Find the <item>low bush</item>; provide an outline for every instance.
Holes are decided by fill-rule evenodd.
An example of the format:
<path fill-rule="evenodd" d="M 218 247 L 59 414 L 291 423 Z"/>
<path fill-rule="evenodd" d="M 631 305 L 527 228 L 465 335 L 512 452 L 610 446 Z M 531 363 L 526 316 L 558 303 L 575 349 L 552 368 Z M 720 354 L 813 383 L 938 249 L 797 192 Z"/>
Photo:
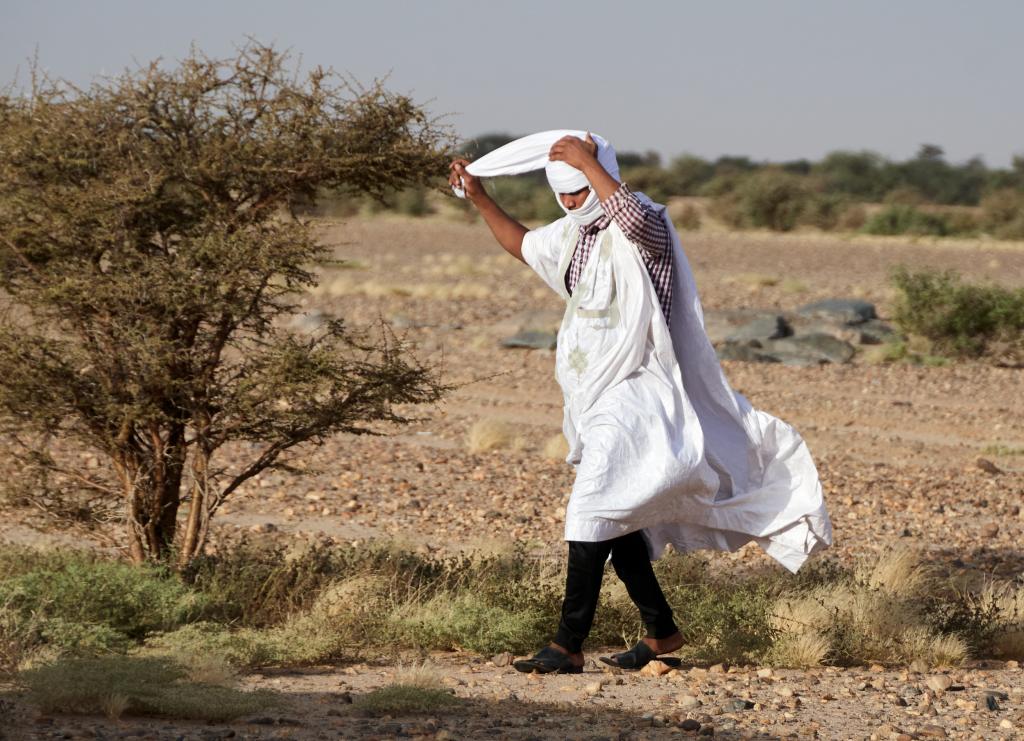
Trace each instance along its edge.
<path fill-rule="evenodd" d="M 69 656 L 91 656 L 125 652 L 152 633 L 171 629 L 201 616 L 206 603 L 203 595 L 188 588 L 172 573 L 153 566 L 137 566 L 79 551 L 42 551 L 9 546 L 0 549 L 0 671 L 10 672 L 18 667 Z"/>
<path fill-rule="evenodd" d="M 996 191 L 985 197 L 981 202 L 983 227 L 995 237 L 1003 239 L 1024 239 L 1024 194 L 1021 190 L 1009 188 Z"/>
<path fill-rule="evenodd" d="M 993 285 L 977 285 L 964 283 L 955 273 L 930 271 L 912 272 L 902 266 L 893 272 L 891 280 L 898 292 L 893 314 L 895 322 L 906 332 L 928 338 L 935 352 L 953 356 L 981 356 L 997 347 L 1004 354 L 1024 344 L 1024 288 L 1011 289 Z"/>
<path fill-rule="evenodd" d="M 104 714 L 116 717 L 122 714 L 165 717 L 223 722 L 281 705 L 281 697 L 268 691 L 243 692 L 230 687 L 189 681 L 187 668 L 170 660 L 150 657 L 106 657 L 93 659 L 71 659 L 24 671 L 18 675 L 18 682 L 27 689 L 30 699 L 45 712 Z"/>
<path fill-rule="evenodd" d="M 385 547 L 334 546 L 324 543 L 291 548 L 243 543 L 231 551 L 199 561 L 184 583 L 173 576 L 124 565 L 140 578 L 158 583 L 143 589 L 119 570 L 123 564 L 98 558 L 21 554 L 16 557 L 0 549 L 0 588 L 19 599 L 0 612 L 0 637 L 7 665 L 57 665 L 87 672 L 100 664 L 68 662 L 71 655 L 100 658 L 116 653 L 163 662 L 152 665 L 162 677 L 168 666 L 184 667 L 186 679 L 230 676 L 229 668 L 315 663 L 404 650 L 465 649 L 486 655 L 502 651 L 531 652 L 548 640 L 558 621 L 564 585 L 562 559 L 537 558 L 520 551 L 491 556 L 429 557 Z M 894 556 L 849 573 L 826 558 L 812 562 L 795 577 L 776 569 L 740 576 L 713 573 L 703 558 L 671 553 L 654 565 L 685 639 L 684 656 L 711 662 L 769 661 L 797 666 L 821 663 L 906 662 L 921 658 L 934 664 L 955 663 L 965 655 L 1016 655 L 1024 630 L 1019 592 L 966 593 L 949 588 L 908 556 Z M 644 629 L 624 587 L 609 572 L 588 646 L 633 645 Z M 73 591 L 81 603 L 73 609 L 62 601 L 72 592 L 56 571 L 44 578 L 42 563 L 59 569 L 71 564 L 84 583 L 101 585 L 95 592 Z M 107 688 L 111 709 L 125 702 L 129 712 L 150 712 L 134 696 Z M 126 595 L 115 600 L 103 584 L 121 585 Z M 145 609 L 128 610 L 141 596 L 150 595 Z M 23 643 L 37 651 L 29 657 Z M 88 695 L 93 708 L 99 695 Z M 114 606 L 107 617 L 103 605 Z"/>
<path fill-rule="evenodd" d="M 897 235 L 906 234 L 926 236 L 946 236 L 951 232 L 946 219 L 940 215 L 919 210 L 913 206 L 904 204 L 893 204 L 868 218 L 861 230 L 866 233 L 876 235 Z"/>
<path fill-rule="evenodd" d="M 102 625 L 131 639 L 140 639 L 155 631 L 165 630 L 196 618 L 202 613 L 204 602 L 202 596 L 192 591 L 172 574 L 161 568 L 99 558 L 80 552 L 69 552 L 44 565 L 0 581 L 0 604 L 7 610 L 44 619 L 87 625 Z"/>
<path fill-rule="evenodd" d="M 777 170 L 764 170 L 743 178 L 735 188 L 718 195 L 712 203 L 712 214 L 732 227 L 742 228 L 765 228 L 777 231 L 791 231 L 803 219 L 812 199 L 812 192 L 800 176 Z"/>
<path fill-rule="evenodd" d="M 402 684 L 394 684 L 370 692 L 357 698 L 353 703 L 357 709 L 372 715 L 398 715 L 416 713 L 434 713 L 451 707 L 461 702 L 450 691 L 437 688 L 427 688 Z"/>
<path fill-rule="evenodd" d="M 782 664 L 805 666 L 826 662 L 844 664 L 925 662 L 932 666 L 956 666 L 969 655 L 968 641 L 955 629 L 967 629 L 967 623 L 934 625 L 934 606 L 953 603 L 912 552 L 904 551 L 880 556 L 871 568 L 862 570 L 844 579 L 820 585 L 808 591 L 787 594 L 778 599 L 772 611 L 773 625 L 777 632 L 766 654 L 770 661 Z"/>

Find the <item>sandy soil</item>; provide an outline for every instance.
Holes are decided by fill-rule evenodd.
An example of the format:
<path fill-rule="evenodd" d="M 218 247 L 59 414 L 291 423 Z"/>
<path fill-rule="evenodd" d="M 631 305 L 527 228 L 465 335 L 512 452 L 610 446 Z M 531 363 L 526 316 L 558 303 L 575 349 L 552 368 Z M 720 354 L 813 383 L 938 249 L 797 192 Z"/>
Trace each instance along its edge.
<path fill-rule="evenodd" d="M 344 541 L 389 537 L 421 549 L 500 548 L 513 541 L 560 554 L 563 505 L 572 482 L 569 466 L 544 456 L 545 444 L 560 431 L 561 400 L 549 351 L 500 349 L 499 339 L 515 331 L 525 310 L 558 308 L 558 299 L 527 269 L 500 251 L 483 225 L 439 219 L 416 220 L 388 217 L 325 225 L 323 236 L 351 266 L 326 272 L 321 287 L 305 302 L 310 314 L 299 326 L 314 327 L 319 312 L 366 324 L 383 317 L 400 327 L 424 359 L 441 362 L 447 380 L 464 385 L 423 419 L 386 438 L 338 438 L 305 457 L 320 473 L 297 480 L 274 473 L 254 482 L 229 504 L 220 521 L 223 529 L 267 532 L 269 537 L 330 537 Z M 662 677 L 612 676 L 592 666 L 582 677 L 527 677 L 478 656 L 437 656 L 432 660 L 465 705 L 456 712 L 415 718 L 365 719 L 354 717 L 344 699 L 387 683 L 396 666 L 329 667 L 248 678 L 249 685 L 277 688 L 295 699 L 287 713 L 228 727 L 88 719 L 37 719 L 25 708 L 15 709 L 20 737 L 211 738 L 229 737 L 296 738 L 658 738 L 691 734 L 677 725 L 688 716 L 725 738 L 882 738 L 911 737 L 1018 738 L 1024 725 L 1021 669 L 996 662 L 954 670 L 951 690 L 933 693 L 922 675 L 870 667 L 758 675 L 756 666 L 709 674 L 700 667 Z M 835 556 L 844 561 L 896 544 L 913 544 L 942 569 L 1012 578 L 1024 571 L 1022 496 L 1024 492 L 1024 372 L 977 363 L 927 367 L 855 364 L 800 369 L 772 364 L 726 363 L 727 376 L 755 405 L 792 423 L 805 436 L 818 463 L 835 529 Z M 913 243 L 905 240 L 796 235 L 695 233 L 683 236 L 706 308 L 792 308 L 823 297 L 859 297 L 876 302 L 884 318 L 892 297 L 886 278 L 893 264 L 954 269 L 972 278 L 1019 284 L 1024 274 L 1024 246 L 978 242 Z M 466 433 L 479 419 L 505 422 L 517 440 L 514 447 L 478 454 L 467 452 Z M 751 549 L 708 556 L 714 567 L 726 569 L 768 564 L 761 552 Z M 15 540 L 39 540 L 27 512 L 0 524 L 0 536 Z M 738 698 L 751 700 L 752 709 L 725 712 L 725 704 Z M 1002 690 L 997 710 L 987 709 L 984 690 Z M 978 466 L 979 455 L 996 467 Z"/>

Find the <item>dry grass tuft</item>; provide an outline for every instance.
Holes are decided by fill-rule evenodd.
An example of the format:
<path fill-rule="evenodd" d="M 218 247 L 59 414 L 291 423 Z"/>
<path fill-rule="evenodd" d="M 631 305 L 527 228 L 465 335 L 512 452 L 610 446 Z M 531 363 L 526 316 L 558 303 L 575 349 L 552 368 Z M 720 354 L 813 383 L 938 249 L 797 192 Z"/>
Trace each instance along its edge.
<path fill-rule="evenodd" d="M 467 432 L 466 441 L 469 452 L 478 453 L 501 449 L 522 447 L 522 440 L 517 437 L 513 428 L 508 424 L 499 420 L 491 419 L 481 419 L 474 423 Z"/>
<path fill-rule="evenodd" d="M 778 663 L 797 666 L 808 666 L 822 661 L 904 663 L 920 660 L 932 666 L 956 666 L 968 657 L 968 647 L 964 639 L 954 634 L 941 634 L 928 624 L 928 616 L 923 613 L 924 597 L 937 587 L 935 579 L 912 550 L 899 550 L 860 565 L 853 580 L 819 586 L 807 593 L 785 596 L 777 601 L 773 609 L 772 624 L 778 634 L 770 655 Z"/>
<path fill-rule="evenodd" d="M 928 646 L 931 664 L 935 667 L 957 667 L 969 657 L 969 650 L 965 641 L 956 634 L 933 636 Z"/>
<path fill-rule="evenodd" d="M 799 294 L 807 292 L 809 289 L 808 285 L 799 279 L 788 277 L 783 279 L 780 285 L 782 292 L 788 294 Z"/>
<path fill-rule="evenodd" d="M 113 693 L 100 699 L 99 705 L 102 712 L 109 720 L 119 720 L 124 713 L 130 708 L 130 698 L 126 695 L 118 693 Z"/>
<path fill-rule="evenodd" d="M 197 652 L 193 653 L 186 653 L 173 658 L 185 669 L 187 680 L 199 684 L 223 686 L 233 686 L 237 684 L 238 672 L 225 655 L 217 652 Z"/>
<path fill-rule="evenodd" d="M 403 667 L 396 672 L 395 684 L 410 687 L 415 687 L 430 690 L 440 690 L 444 688 L 438 668 L 425 660 L 424 663 Z"/>
<path fill-rule="evenodd" d="M 911 598 L 921 595 L 931 586 L 933 581 L 926 566 L 922 563 L 919 554 L 914 550 L 904 548 L 880 555 L 870 571 L 862 571 L 862 579 L 870 588 L 883 590 L 894 597 Z"/>
<path fill-rule="evenodd" d="M 559 460 L 564 460 L 569 452 L 569 446 L 563 434 L 560 433 L 549 438 L 544 445 L 543 452 L 544 457 Z"/>
<path fill-rule="evenodd" d="M 782 666 L 801 668 L 809 668 L 821 665 L 828 656 L 830 649 L 830 642 L 824 637 L 813 631 L 807 631 L 800 633 L 783 635 L 773 645 L 769 655 L 770 662 Z"/>

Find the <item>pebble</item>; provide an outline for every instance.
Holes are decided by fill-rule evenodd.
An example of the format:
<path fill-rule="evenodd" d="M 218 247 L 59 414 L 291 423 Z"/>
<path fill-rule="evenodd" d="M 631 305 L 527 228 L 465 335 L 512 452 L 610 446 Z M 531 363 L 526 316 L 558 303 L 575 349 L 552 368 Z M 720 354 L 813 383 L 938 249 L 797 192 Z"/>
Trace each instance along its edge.
<path fill-rule="evenodd" d="M 643 676 L 661 676 L 669 672 L 673 669 L 662 661 L 654 660 L 649 663 L 641 669 L 640 668 L 639 674 Z"/>
<path fill-rule="evenodd" d="M 986 473 L 993 475 L 997 475 L 1002 473 L 1002 471 L 998 466 L 988 459 L 979 456 L 975 461 L 975 467 Z"/>
<path fill-rule="evenodd" d="M 952 679 L 947 675 L 929 675 L 926 680 L 926 685 L 938 694 L 944 692 L 950 688 L 952 684 Z"/>
<path fill-rule="evenodd" d="M 498 667 L 504 667 L 509 665 L 513 658 L 511 652 L 505 652 L 494 655 L 491 659 L 491 662 Z"/>
<path fill-rule="evenodd" d="M 681 709 L 685 710 L 694 709 L 701 706 L 701 701 L 695 696 L 688 694 L 681 694 L 677 699 L 677 703 Z"/>
<path fill-rule="evenodd" d="M 1014 724 L 1008 719 L 1004 719 L 1000 721 L 999 726 L 1001 728 L 1009 730 L 1014 728 Z"/>
<path fill-rule="evenodd" d="M 701 723 L 694 719 L 685 719 L 678 725 L 682 730 L 690 732 L 695 732 L 701 728 Z"/>
<path fill-rule="evenodd" d="M 917 732 L 918 737 L 931 738 L 945 738 L 947 734 L 944 728 L 940 726 L 932 724 L 925 724 L 920 727 Z"/>
<path fill-rule="evenodd" d="M 736 699 L 726 702 L 723 706 L 723 711 L 729 713 L 734 712 L 738 712 L 754 708 L 754 703 L 748 700 L 742 699 Z"/>

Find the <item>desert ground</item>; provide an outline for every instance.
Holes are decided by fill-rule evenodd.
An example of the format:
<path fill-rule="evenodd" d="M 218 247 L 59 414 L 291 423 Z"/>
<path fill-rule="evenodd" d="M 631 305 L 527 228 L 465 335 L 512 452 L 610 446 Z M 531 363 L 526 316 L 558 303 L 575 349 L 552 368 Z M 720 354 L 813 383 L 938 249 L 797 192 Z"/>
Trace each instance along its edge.
<path fill-rule="evenodd" d="M 385 318 L 458 388 L 437 408 L 410 410 L 419 419 L 387 436 L 337 437 L 305 456 L 317 473 L 300 479 L 275 473 L 253 482 L 229 503 L 219 518 L 220 538 L 239 531 L 268 538 L 331 538 L 344 542 L 390 539 L 427 552 L 478 549 L 498 551 L 516 542 L 538 552 L 561 553 L 563 508 L 572 482 L 572 469 L 553 454 L 562 419 L 551 350 L 501 348 L 500 341 L 519 330 L 530 311 L 558 312 L 560 300 L 527 268 L 500 250 L 483 224 L 452 215 L 418 219 L 384 215 L 322 223 L 319 231 L 345 265 L 324 269 L 320 286 L 305 297 L 296 328 L 311 331 L 329 315 L 366 326 Z M 466 704 L 459 711 L 406 717 L 366 718 L 345 711 L 353 695 L 390 683 L 405 665 L 392 660 L 252 674 L 244 685 L 276 689 L 294 699 L 287 712 L 225 725 L 200 725 L 151 720 L 40 716 L 27 706 L 10 708 L 9 738 L 505 738 L 642 739 L 713 735 L 719 738 L 1024 738 L 1024 674 L 1015 662 L 975 660 L 937 675 L 904 667 L 832 667 L 803 671 L 746 666 L 688 666 L 661 676 L 613 674 L 591 660 L 583 676 L 525 676 L 510 669 L 508 657 L 465 654 L 431 655 L 430 665 Z M 913 546 L 939 571 L 1014 580 L 1024 569 L 1024 371 L 977 361 L 932 365 L 868 362 L 861 354 L 848 364 L 805 367 L 726 361 L 726 375 L 754 405 L 793 424 L 807 440 L 820 472 L 836 538 L 830 556 L 844 563 L 896 546 Z M 816 299 L 857 297 L 874 303 L 885 320 L 894 296 L 886 278 L 894 264 L 955 270 L 969 278 L 1019 285 L 1024 277 L 1024 245 L 994 242 L 701 231 L 681 234 L 706 310 L 757 308 L 791 310 Z M 765 568 L 770 561 L 751 545 L 735 554 L 707 554 L 714 569 Z M 28 516 L 0 523 L 0 535 L 11 542 L 38 542 L 37 522 Z M 471 438 L 489 437 L 494 449 L 473 452 Z"/>

